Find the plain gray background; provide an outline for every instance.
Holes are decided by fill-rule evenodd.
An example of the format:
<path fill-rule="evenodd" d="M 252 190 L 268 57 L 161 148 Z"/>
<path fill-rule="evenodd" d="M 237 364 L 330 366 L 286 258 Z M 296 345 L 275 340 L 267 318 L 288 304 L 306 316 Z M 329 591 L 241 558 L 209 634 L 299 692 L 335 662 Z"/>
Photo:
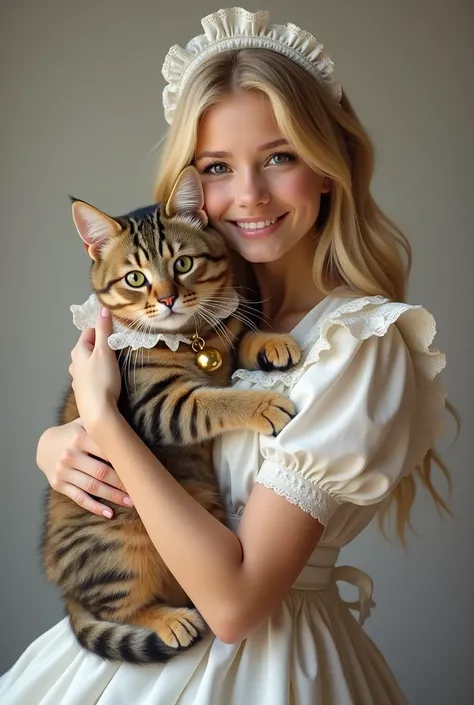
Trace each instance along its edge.
<path fill-rule="evenodd" d="M 45 479 L 35 465 L 35 448 L 40 433 L 55 421 L 55 410 L 68 378 L 69 353 L 77 337 L 68 307 L 87 298 L 89 262 L 71 221 L 68 193 L 91 202 L 116 215 L 151 201 L 156 145 L 166 129 L 161 106 L 161 63 L 171 43 L 184 43 L 200 31 L 200 17 L 221 7 L 214 2 L 92 0 L 20 0 L 2 4 L 2 165 L 1 280 L 2 346 L 1 387 L 2 477 L 1 544 L 1 671 L 9 667 L 31 640 L 63 616 L 56 590 L 47 584 L 40 571 L 38 550 Z M 343 553 L 340 562 L 359 566 L 374 577 L 376 608 L 365 628 L 382 649 L 413 705 L 462 705 L 472 701 L 472 570 L 473 413 L 472 314 L 473 282 L 473 97 L 473 3 L 468 0 L 344 0 L 268 2 L 274 23 L 291 21 L 315 33 L 336 63 L 337 74 L 377 145 L 378 157 L 374 191 L 380 203 L 409 235 L 415 254 L 409 301 L 425 305 L 437 317 L 437 344 L 449 357 L 444 379 L 450 398 L 463 417 L 463 432 L 455 446 L 444 453 L 453 475 L 455 520 L 441 521 L 425 496 L 418 499 L 413 519 L 418 535 L 411 535 L 407 550 L 386 543 L 373 525 Z M 454 429 L 450 425 L 441 449 L 447 449 Z M 249 1 L 248 10 L 263 9 Z"/>

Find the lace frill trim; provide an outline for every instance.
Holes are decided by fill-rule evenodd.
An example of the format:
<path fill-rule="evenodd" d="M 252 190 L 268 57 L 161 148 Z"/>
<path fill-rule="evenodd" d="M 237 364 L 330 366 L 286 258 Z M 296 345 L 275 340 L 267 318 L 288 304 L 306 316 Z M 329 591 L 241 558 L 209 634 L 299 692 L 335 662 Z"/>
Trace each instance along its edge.
<path fill-rule="evenodd" d="M 253 47 L 266 48 L 285 55 L 310 73 L 325 87 L 337 102 L 341 100 L 342 88 L 333 78 L 334 63 L 323 51 L 323 45 L 310 33 L 291 23 L 284 25 L 274 25 L 269 23 L 269 15 L 268 11 L 249 12 L 239 6 L 218 11 L 205 17 L 200 21 L 205 33 L 190 40 L 184 48 L 178 45 L 173 45 L 166 56 L 162 68 L 162 73 L 168 84 L 163 91 L 163 103 L 167 122 L 171 125 L 181 92 L 198 66 L 211 56 L 228 50 Z"/>
<path fill-rule="evenodd" d="M 325 526 L 339 505 L 338 501 L 304 478 L 296 472 L 287 469 L 270 460 L 265 459 L 255 481 L 272 490 L 316 519 Z"/>

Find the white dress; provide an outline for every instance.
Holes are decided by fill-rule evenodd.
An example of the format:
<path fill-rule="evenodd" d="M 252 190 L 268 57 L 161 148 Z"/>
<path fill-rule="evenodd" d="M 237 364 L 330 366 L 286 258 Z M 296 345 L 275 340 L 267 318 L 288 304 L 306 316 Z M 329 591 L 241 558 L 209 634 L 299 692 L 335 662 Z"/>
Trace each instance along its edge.
<path fill-rule="evenodd" d="M 226 644 L 211 636 L 164 665 L 138 666 L 106 662 L 78 647 L 65 619 L 34 641 L 0 681 L 1 705 L 284 705 L 400 705 L 406 702 L 384 659 L 361 626 L 372 606 L 370 578 L 353 567 L 335 566 L 340 550 L 363 530 L 397 482 L 418 464 L 441 431 L 445 395 L 436 377 L 445 365 L 445 357 L 431 346 L 435 333 L 435 321 L 425 309 L 376 297 L 340 298 L 331 295 L 319 304 L 291 331 L 304 349 L 303 361 L 293 370 L 285 373 L 236 371 L 232 380 L 236 388 L 272 388 L 290 395 L 299 413 L 276 438 L 248 432 L 227 432 L 215 445 L 215 463 L 231 526 L 236 528 L 255 481 L 264 484 L 321 521 L 325 528 L 319 544 L 289 594 L 269 620 L 240 644 Z M 336 584 L 341 579 L 359 587 L 360 601 L 351 605 L 342 601 Z M 349 609 L 360 612 L 358 622 Z"/>

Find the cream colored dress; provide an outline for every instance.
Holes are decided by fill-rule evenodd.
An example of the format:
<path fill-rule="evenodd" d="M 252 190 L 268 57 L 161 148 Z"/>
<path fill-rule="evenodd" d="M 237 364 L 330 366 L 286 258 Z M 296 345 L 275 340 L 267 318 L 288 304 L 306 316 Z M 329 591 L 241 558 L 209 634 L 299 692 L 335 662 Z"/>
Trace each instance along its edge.
<path fill-rule="evenodd" d="M 443 355 L 430 347 L 435 334 L 434 320 L 425 309 L 376 297 L 356 298 L 329 296 L 309 313 L 292 332 L 304 349 L 304 360 L 293 370 L 285 373 L 236 371 L 232 380 L 236 388 L 273 388 L 291 396 L 299 413 L 277 437 L 265 437 L 249 432 L 227 432 L 215 445 L 215 463 L 231 527 L 236 528 L 254 484 L 259 481 L 321 521 L 325 528 L 320 544 L 279 608 L 263 626 L 240 644 L 225 644 L 211 636 L 165 665 L 137 666 L 105 662 L 78 647 L 65 619 L 36 639 L 0 681 L 1 705 L 324 705 L 398 705 L 406 702 L 384 659 L 361 626 L 372 606 L 370 578 L 353 567 L 335 566 L 340 550 L 364 529 L 382 501 L 405 474 L 411 472 L 443 427 L 441 419 L 445 396 L 436 378 L 446 362 Z M 360 600 L 350 606 L 341 599 L 337 584 L 342 579 L 358 586 Z"/>

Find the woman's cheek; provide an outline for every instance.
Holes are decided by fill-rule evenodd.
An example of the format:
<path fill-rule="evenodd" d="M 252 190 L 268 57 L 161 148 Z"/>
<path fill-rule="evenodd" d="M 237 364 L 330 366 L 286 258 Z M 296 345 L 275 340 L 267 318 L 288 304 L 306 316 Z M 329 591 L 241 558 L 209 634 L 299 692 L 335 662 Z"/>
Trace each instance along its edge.
<path fill-rule="evenodd" d="M 227 208 L 228 199 L 226 196 L 226 188 L 221 184 L 211 184 L 203 184 L 203 188 L 206 211 L 210 220 L 217 220 L 226 212 Z"/>

